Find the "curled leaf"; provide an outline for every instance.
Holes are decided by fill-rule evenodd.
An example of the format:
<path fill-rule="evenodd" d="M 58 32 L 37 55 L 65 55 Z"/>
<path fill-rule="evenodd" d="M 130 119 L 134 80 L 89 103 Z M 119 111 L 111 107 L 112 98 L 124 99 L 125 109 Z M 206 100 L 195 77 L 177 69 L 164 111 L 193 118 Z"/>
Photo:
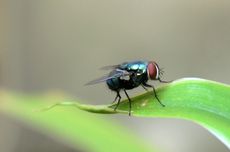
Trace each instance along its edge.
<path fill-rule="evenodd" d="M 162 107 L 153 96 L 153 92 L 148 92 L 138 96 L 132 98 L 132 111 L 131 116 L 150 117 L 173 118 L 179 118 L 183 119 L 190 120 L 206 128 L 225 144 L 230 149 L 230 86 L 225 84 L 220 83 L 208 80 L 201 79 L 195 78 L 184 78 L 162 86 L 157 89 L 157 94 L 161 101 L 167 107 Z M 73 105 L 83 110 L 96 113 L 124 113 L 128 115 L 129 108 L 128 101 L 124 99 L 120 104 L 116 111 L 113 110 L 116 105 L 100 105 L 96 106 L 90 105 L 84 105 L 77 103 L 58 103 L 64 105 Z"/>

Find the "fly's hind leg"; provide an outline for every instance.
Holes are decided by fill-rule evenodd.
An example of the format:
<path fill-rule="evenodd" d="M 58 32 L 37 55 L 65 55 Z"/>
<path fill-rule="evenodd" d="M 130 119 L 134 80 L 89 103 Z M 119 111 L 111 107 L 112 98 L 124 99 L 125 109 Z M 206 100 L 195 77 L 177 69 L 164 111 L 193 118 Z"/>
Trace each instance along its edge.
<path fill-rule="evenodd" d="M 159 99 L 156 93 L 156 91 L 154 87 L 155 86 L 150 85 L 146 83 L 143 83 L 143 86 L 147 87 L 151 87 L 153 89 L 154 95 L 155 97 L 162 106 L 165 107 L 165 106 Z"/>
<path fill-rule="evenodd" d="M 115 98 L 113 102 L 111 103 L 115 103 L 116 102 L 118 97 L 120 96 L 118 94 L 120 93 L 117 93 Z"/>
<path fill-rule="evenodd" d="M 117 99 L 118 97 L 118 101 L 114 109 L 115 112 L 118 107 L 120 103 L 121 97 L 119 91 L 116 91 L 117 94 L 114 101 L 114 103 Z"/>

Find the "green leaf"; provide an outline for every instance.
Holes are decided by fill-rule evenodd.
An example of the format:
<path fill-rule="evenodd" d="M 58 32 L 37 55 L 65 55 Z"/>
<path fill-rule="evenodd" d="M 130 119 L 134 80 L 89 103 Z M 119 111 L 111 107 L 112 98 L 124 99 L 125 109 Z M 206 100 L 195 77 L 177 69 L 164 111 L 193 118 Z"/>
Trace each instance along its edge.
<path fill-rule="evenodd" d="M 212 133 L 219 139 L 230 149 L 230 87 L 227 85 L 207 80 L 195 78 L 187 78 L 185 79 L 181 79 L 168 84 L 164 85 L 156 90 L 158 96 L 162 103 L 166 105 L 166 107 L 162 107 L 154 97 L 152 91 L 132 98 L 132 116 L 148 117 L 175 118 L 180 118 L 193 121 L 207 129 Z M 128 101 L 124 99 L 120 104 L 116 112 L 112 109 L 116 106 L 115 105 L 101 106 L 83 105 L 81 104 L 68 102 L 60 103 L 58 104 L 65 105 L 73 105 L 83 110 L 96 113 L 124 113 L 128 115 L 129 107 Z"/>
<path fill-rule="evenodd" d="M 73 107 L 58 107 L 48 111 L 37 111 L 40 109 L 49 105 L 66 100 L 66 98 L 59 98 L 60 95 L 39 97 L 9 93 L 2 90 L 0 92 L 0 113 L 6 115 L 23 122 L 29 126 L 45 133 L 66 142 L 74 148 L 81 151 L 106 152 L 116 152 L 120 151 L 141 152 L 139 151 L 148 152 L 153 151 L 153 149 L 150 150 L 150 146 L 145 143 L 134 135 L 128 130 L 121 126 L 117 124 L 113 123 L 109 120 L 104 120 L 106 119 L 105 115 L 97 115 L 80 110 Z"/>

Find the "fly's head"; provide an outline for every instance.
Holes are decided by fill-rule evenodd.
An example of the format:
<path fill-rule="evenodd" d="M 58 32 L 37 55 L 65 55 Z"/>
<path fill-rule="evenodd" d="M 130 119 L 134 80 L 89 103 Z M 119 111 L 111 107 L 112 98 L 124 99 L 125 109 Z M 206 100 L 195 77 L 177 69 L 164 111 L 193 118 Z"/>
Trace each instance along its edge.
<path fill-rule="evenodd" d="M 149 62 L 148 63 L 147 70 L 148 78 L 152 80 L 159 80 L 160 78 L 163 74 L 163 70 L 159 68 L 159 67 L 156 62 L 152 61 L 151 61 Z"/>

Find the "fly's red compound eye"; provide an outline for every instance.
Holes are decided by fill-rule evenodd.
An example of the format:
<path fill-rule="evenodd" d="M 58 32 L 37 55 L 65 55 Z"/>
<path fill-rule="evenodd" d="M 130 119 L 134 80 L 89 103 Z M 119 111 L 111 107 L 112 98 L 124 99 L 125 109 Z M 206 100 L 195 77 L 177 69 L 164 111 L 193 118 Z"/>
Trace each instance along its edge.
<path fill-rule="evenodd" d="M 151 80 L 155 80 L 158 79 L 159 75 L 159 69 L 156 63 L 152 61 L 151 60 L 148 64 L 147 71 L 148 69 L 148 76 Z"/>

